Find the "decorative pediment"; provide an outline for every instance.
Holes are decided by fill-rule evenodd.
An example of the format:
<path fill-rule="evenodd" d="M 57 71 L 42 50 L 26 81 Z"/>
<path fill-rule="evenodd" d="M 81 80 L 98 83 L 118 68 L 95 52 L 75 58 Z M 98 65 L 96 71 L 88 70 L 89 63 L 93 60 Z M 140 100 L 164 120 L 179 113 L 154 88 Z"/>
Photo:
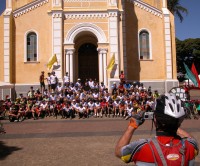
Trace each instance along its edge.
<path fill-rule="evenodd" d="M 15 9 L 17 10 L 13 11 L 13 14 L 15 18 L 27 13 L 33 10 L 34 10 L 39 7 L 44 5 L 45 4 L 49 2 L 49 0 L 36 0 L 36 1 L 29 3 L 28 4 L 24 6 L 19 8 L 20 9 Z"/>
<path fill-rule="evenodd" d="M 135 6 L 140 8 L 146 11 L 147 12 L 151 13 L 152 14 L 161 18 L 162 18 L 162 11 L 150 5 L 149 5 L 146 3 L 140 0 L 128 0 L 133 3 L 134 3 Z"/>

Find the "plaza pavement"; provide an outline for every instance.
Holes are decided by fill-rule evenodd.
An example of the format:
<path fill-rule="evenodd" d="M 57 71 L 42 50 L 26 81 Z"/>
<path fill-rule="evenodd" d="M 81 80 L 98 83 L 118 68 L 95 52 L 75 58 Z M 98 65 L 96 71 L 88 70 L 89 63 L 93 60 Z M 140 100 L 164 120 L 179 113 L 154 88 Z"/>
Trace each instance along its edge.
<path fill-rule="evenodd" d="M 0 166 L 117 166 L 134 165 L 133 163 L 129 164 L 124 163 L 119 159 L 115 157 L 114 153 L 115 145 L 127 126 L 128 121 L 118 118 L 102 118 L 92 118 L 77 120 L 79 119 L 68 120 L 48 118 L 37 120 L 26 120 L 22 122 L 15 123 L 11 123 L 7 121 L 3 121 L 7 133 L 4 135 L 0 135 Z M 200 120 L 185 120 L 182 125 L 182 128 L 189 132 L 198 140 L 200 140 Z M 134 133 L 133 140 L 144 138 L 152 137 L 156 134 L 153 132 L 150 136 L 151 126 L 151 121 L 147 121 Z M 200 155 L 196 159 L 196 166 L 200 165 Z"/>

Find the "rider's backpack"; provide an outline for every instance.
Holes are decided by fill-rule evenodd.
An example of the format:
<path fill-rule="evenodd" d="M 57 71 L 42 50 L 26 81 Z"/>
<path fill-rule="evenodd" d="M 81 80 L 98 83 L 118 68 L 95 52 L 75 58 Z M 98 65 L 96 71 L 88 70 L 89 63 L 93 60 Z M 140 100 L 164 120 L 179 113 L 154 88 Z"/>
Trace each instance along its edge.
<path fill-rule="evenodd" d="M 160 166 L 181 166 L 188 165 L 188 163 L 185 163 L 185 157 L 187 157 L 185 152 L 186 148 L 185 149 L 186 140 L 182 139 L 181 138 L 179 142 L 178 140 L 178 143 L 169 145 L 165 145 L 158 142 L 158 141 L 155 137 L 153 138 L 148 140 L 148 143 L 153 155 L 155 163 L 155 165 Z"/>

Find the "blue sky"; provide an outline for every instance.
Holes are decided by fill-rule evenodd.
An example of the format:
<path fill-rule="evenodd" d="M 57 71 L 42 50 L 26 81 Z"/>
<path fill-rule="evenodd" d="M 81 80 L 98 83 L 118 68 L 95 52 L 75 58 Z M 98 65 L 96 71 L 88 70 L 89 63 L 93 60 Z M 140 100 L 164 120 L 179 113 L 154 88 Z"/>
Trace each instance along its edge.
<path fill-rule="evenodd" d="M 200 0 L 180 0 L 182 6 L 186 8 L 188 11 L 188 15 L 183 15 L 184 17 L 184 19 L 182 23 L 181 24 L 177 17 L 175 20 L 176 32 L 176 37 L 181 40 L 183 40 L 189 38 L 200 38 L 200 21 L 199 23 L 200 17 Z"/>
<path fill-rule="evenodd" d="M 180 0 L 181 5 L 184 7 L 188 9 L 188 15 L 183 15 L 184 17 L 184 19 L 182 23 L 181 24 L 177 17 L 175 20 L 176 32 L 176 37 L 181 40 L 183 40 L 189 38 L 200 38 L 200 21 L 199 23 L 200 17 L 200 0 Z M 0 13 L 2 12 L 5 7 L 5 1 L 7 0 L 0 0 Z"/>

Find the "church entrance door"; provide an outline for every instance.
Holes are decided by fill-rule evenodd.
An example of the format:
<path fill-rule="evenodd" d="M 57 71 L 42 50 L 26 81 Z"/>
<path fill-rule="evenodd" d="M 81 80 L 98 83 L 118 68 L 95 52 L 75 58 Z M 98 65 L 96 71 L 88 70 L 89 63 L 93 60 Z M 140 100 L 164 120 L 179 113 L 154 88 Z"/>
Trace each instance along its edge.
<path fill-rule="evenodd" d="M 95 78 L 98 82 L 99 77 L 98 64 L 98 53 L 97 48 L 94 44 L 88 43 L 84 43 L 86 44 L 81 45 L 79 49 L 78 50 L 78 77 L 85 81 L 87 79 L 92 78 L 94 80 Z"/>

